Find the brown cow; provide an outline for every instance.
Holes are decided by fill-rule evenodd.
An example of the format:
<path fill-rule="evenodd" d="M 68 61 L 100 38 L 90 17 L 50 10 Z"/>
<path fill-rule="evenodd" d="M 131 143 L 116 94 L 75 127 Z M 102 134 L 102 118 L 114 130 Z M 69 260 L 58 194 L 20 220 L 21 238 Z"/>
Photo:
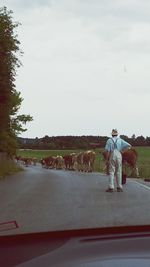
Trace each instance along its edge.
<path fill-rule="evenodd" d="M 65 167 L 66 171 L 67 169 L 70 170 L 77 170 L 77 154 L 75 153 L 71 153 L 63 156 L 64 160 Z"/>
<path fill-rule="evenodd" d="M 70 170 L 72 167 L 72 156 L 67 154 L 68 155 L 65 155 L 63 156 L 65 168 L 66 170 Z"/>
<path fill-rule="evenodd" d="M 94 164 L 96 153 L 93 151 L 88 150 L 90 151 L 85 151 L 83 154 L 83 170 L 86 172 L 92 172 L 93 170 Z"/>
<path fill-rule="evenodd" d="M 54 159 L 54 166 L 53 164 L 54 168 L 59 169 L 63 169 L 64 167 L 64 160 L 62 156 L 56 156 Z"/>
<path fill-rule="evenodd" d="M 79 171 L 83 171 L 83 156 L 84 152 L 79 152 L 76 157 L 77 167 L 78 172 Z"/>
<path fill-rule="evenodd" d="M 134 148 L 130 148 L 132 149 L 125 150 L 121 152 L 122 154 L 122 159 L 123 171 L 123 175 L 125 175 L 125 166 L 129 166 L 131 170 L 131 175 L 134 176 L 138 177 L 139 175 L 137 164 L 137 159 L 138 157 L 137 152 Z M 107 158 L 108 152 L 104 150 L 103 152 L 102 150 L 102 153 L 103 157 L 106 162 L 105 170 L 108 175 L 109 173 L 109 161 L 108 163 Z"/>
<path fill-rule="evenodd" d="M 132 178 L 134 176 L 138 177 L 139 175 L 139 173 L 137 163 L 138 156 L 137 151 L 133 148 L 130 149 L 122 151 L 122 163 L 125 168 L 126 163 L 130 168 L 131 170 L 131 174 Z"/>
<path fill-rule="evenodd" d="M 77 154 L 76 153 L 72 153 L 70 154 L 72 158 L 72 170 L 77 170 L 78 168 L 77 158 Z"/>
<path fill-rule="evenodd" d="M 27 167 L 32 164 L 32 158 L 28 157 L 21 157 L 20 160 L 23 164 Z"/>
<path fill-rule="evenodd" d="M 44 167 L 48 169 L 49 168 L 53 168 L 54 166 L 54 162 L 55 158 L 51 156 L 47 157 L 45 157 L 40 160 L 40 162 L 42 165 L 42 167 Z"/>
<path fill-rule="evenodd" d="M 17 163 L 21 160 L 21 156 L 15 156 L 15 159 Z"/>

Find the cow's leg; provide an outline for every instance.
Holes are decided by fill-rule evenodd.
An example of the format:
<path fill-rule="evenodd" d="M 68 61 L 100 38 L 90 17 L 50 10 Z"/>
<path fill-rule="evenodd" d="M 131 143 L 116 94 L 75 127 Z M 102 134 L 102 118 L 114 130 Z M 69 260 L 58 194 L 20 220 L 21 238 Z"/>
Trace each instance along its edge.
<path fill-rule="evenodd" d="M 139 176 L 139 172 L 137 164 L 135 168 L 136 168 L 136 174 L 138 178 Z"/>
<path fill-rule="evenodd" d="M 92 164 L 89 160 L 88 168 L 88 172 L 92 172 Z"/>
<path fill-rule="evenodd" d="M 132 175 L 138 177 L 139 177 L 139 173 L 138 166 L 136 164 L 135 167 L 133 169 Z"/>

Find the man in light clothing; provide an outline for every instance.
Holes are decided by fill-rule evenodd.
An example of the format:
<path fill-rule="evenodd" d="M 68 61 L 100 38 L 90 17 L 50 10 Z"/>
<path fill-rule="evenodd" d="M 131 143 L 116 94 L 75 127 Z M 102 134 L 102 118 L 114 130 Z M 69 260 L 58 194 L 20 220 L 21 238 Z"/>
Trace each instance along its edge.
<path fill-rule="evenodd" d="M 105 150 L 107 151 L 107 160 L 109 163 L 109 186 L 106 192 L 114 192 L 114 177 L 116 176 L 117 187 L 117 191 L 119 192 L 123 192 L 122 185 L 122 156 L 121 151 L 124 149 L 131 148 L 131 146 L 130 144 L 119 137 L 118 136 L 118 131 L 115 129 L 113 129 L 111 134 L 112 136 L 112 137 L 108 139 L 105 146 Z"/>

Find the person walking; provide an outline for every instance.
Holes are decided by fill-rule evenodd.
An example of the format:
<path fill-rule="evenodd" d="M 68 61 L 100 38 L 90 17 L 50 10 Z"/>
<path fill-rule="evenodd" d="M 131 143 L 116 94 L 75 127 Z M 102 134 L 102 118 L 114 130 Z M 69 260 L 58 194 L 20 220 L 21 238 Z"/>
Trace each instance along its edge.
<path fill-rule="evenodd" d="M 123 138 L 118 137 L 118 131 L 115 129 L 113 129 L 111 135 L 113 136 L 107 140 L 105 147 L 105 151 L 107 151 L 107 160 L 109 167 L 109 185 L 107 190 L 105 191 L 108 192 L 114 192 L 114 179 L 116 175 L 117 188 L 117 192 L 123 192 L 122 185 L 122 156 L 121 151 L 124 149 L 131 148 L 131 145 L 127 142 L 122 139 Z"/>

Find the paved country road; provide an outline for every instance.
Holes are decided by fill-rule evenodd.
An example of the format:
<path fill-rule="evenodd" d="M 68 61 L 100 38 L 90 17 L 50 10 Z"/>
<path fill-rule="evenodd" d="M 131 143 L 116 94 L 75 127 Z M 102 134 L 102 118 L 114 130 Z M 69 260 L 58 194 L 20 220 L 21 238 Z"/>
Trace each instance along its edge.
<path fill-rule="evenodd" d="M 16 229 L 9 229 L 9 224 L 0 224 L 0 235 L 47 231 L 86 228 L 90 228 L 105 227 L 123 225 L 131 225 L 150 224 L 150 187 L 149 187 L 138 182 L 134 179 L 127 179 L 127 183 L 124 187 L 124 192 L 106 193 L 108 178 L 106 175 L 102 175 L 98 173 L 83 173 L 60 170 L 50 170 L 44 169 L 40 166 L 30 166 L 24 171 L 0 181 L 0 223 L 16 221 L 19 227 Z"/>

